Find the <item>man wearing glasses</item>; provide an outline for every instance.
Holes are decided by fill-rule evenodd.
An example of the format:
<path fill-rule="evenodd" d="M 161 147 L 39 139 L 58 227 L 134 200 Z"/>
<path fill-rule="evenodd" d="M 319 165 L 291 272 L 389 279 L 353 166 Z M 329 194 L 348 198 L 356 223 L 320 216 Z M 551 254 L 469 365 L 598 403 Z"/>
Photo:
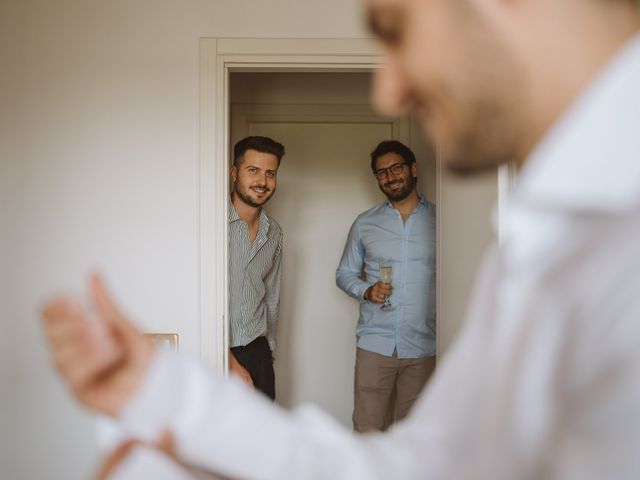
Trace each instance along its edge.
<path fill-rule="evenodd" d="M 360 301 L 360 314 L 356 331 L 357 345 L 355 370 L 353 427 L 355 431 L 383 430 L 394 417 L 398 420 L 406 416 L 435 367 L 435 206 L 417 192 L 417 166 L 414 153 L 402 143 L 392 140 L 381 142 L 371 154 L 371 167 L 386 201 L 360 214 L 352 225 L 336 275 L 337 286 L 345 292 Z M 390 411 L 394 389 L 396 393 L 395 414 Z"/>

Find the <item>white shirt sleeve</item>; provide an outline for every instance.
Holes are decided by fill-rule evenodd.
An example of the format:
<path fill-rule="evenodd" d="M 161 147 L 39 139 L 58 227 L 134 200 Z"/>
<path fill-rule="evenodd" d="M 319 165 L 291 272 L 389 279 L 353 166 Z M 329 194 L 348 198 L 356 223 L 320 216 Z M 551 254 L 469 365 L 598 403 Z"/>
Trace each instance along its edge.
<path fill-rule="evenodd" d="M 136 445 L 128 454 L 109 476 L 109 480 L 139 480 L 143 479 L 166 480 L 195 480 L 207 478 L 201 477 L 193 476 L 180 466 L 165 455 L 154 449 L 141 445 Z M 216 479 L 212 476 L 208 478 Z"/>
<path fill-rule="evenodd" d="M 285 412 L 234 378 L 224 379 L 171 352 L 159 351 L 139 391 L 120 414 L 120 420 L 129 433 L 143 440 L 153 442 L 165 427 L 174 433 L 177 453 L 181 461 L 192 467 L 235 478 L 252 479 L 280 479 L 291 478 L 344 480 L 403 478 L 423 478 L 425 459 L 433 459 L 428 469 L 441 472 L 437 459 L 445 459 L 436 449 L 428 449 L 424 442 L 438 444 L 438 436 L 432 436 L 422 422 L 404 422 L 405 427 L 386 434 L 355 435 L 329 416 L 313 406 L 303 406 L 292 412 Z M 426 447 L 425 454 L 419 454 Z"/>

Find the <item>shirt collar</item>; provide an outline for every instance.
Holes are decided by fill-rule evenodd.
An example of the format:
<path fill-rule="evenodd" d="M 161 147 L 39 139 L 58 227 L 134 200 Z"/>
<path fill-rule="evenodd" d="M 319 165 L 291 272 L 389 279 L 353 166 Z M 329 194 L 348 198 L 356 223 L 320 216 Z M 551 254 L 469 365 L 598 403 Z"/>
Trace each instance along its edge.
<path fill-rule="evenodd" d="M 241 219 L 240 218 L 234 206 L 232 201 L 229 201 L 229 223 L 232 223 L 237 221 Z"/>
<path fill-rule="evenodd" d="M 527 161 L 518 184 L 513 193 L 512 199 L 513 205 L 588 211 L 613 211 L 625 209 L 640 202 L 640 112 L 640 35 L 636 35 L 610 62 L 539 144 Z"/>
<path fill-rule="evenodd" d="M 422 207 L 422 208 L 426 207 L 427 203 L 426 199 L 422 193 L 418 192 L 418 194 L 420 199 L 418 205 L 415 210 L 415 211 L 419 210 L 417 209 Z M 384 203 L 389 208 L 393 210 L 395 210 L 390 200 L 387 199 Z"/>
<path fill-rule="evenodd" d="M 242 220 L 239 216 L 231 200 L 229 203 L 229 224 L 234 223 L 234 222 Z M 259 231 L 266 231 L 269 226 L 269 220 L 263 208 L 260 211 L 260 224 Z"/>

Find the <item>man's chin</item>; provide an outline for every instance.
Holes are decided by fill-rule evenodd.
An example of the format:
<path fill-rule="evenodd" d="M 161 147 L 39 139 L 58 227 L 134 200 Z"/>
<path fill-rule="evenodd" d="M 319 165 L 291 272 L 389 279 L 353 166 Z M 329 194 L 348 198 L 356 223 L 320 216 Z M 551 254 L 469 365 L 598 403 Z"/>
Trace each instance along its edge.
<path fill-rule="evenodd" d="M 272 196 L 268 196 L 264 198 L 258 199 L 254 197 L 246 195 L 239 195 L 239 198 L 246 204 L 254 208 L 261 208 L 271 197 Z"/>
<path fill-rule="evenodd" d="M 265 197 L 267 198 L 259 199 L 255 199 L 255 198 L 251 200 L 254 207 L 261 207 L 267 202 L 270 197 Z"/>
<path fill-rule="evenodd" d="M 411 194 L 411 190 L 407 191 L 391 192 L 386 191 L 384 192 L 386 196 L 389 201 L 396 202 L 404 200 Z"/>
<path fill-rule="evenodd" d="M 509 137 L 499 138 L 488 138 L 484 142 L 476 135 L 467 135 L 454 144 L 440 145 L 441 158 L 446 169 L 453 174 L 462 177 L 466 177 L 491 171 L 495 171 L 500 165 L 507 164 L 515 159 L 517 150 L 514 146 L 515 142 L 509 141 Z"/>

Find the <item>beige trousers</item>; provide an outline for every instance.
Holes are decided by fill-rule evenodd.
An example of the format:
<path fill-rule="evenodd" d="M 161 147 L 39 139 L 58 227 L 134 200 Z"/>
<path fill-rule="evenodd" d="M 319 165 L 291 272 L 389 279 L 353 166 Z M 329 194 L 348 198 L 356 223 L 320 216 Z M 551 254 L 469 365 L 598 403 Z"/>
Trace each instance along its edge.
<path fill-rule="evenodd" d="M 357 348 L 354 381 L 354 401 L 353 424 L 354 431 L 361 432 L 372 430 L 385 430 L 393 421 L 405 418 L 435 368 L 435 357 L 429 357 L 410 359 L 398 359 L 395 350 L 391 358 L 380 354 Z"/>

